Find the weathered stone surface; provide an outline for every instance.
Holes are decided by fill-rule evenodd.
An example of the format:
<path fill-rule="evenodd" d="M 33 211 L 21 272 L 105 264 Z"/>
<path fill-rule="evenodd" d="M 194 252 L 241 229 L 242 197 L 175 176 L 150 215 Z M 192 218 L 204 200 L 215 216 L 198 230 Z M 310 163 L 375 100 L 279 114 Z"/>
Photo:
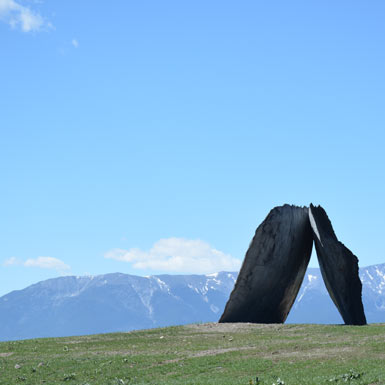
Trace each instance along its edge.
<path fill-rule="evenodd" d="M 286 319 L 299 290 L 311 255 L 313 237 L 308 215 L 308 208 L 285 205 L 273 209 L 258 228 L 247 252 L 236 283 L 219 322 L 283 323 Z"/>
<path fill-rule="evenodd" d="M 309 217 L 314 235 L 314 240 L 321 272 L 327 289 L 332 299 L 340 313 L 345 323 L 351 325 L 366 325 L 366 320 L 361 297 L 362 289 L 362 284 L 359 278 L 358 271 L 358 260 L 356 256 L 337 239 L 330 221 L 324 209 L 320 206 L 316 207 L 311 204 L 309 211 Z"/>

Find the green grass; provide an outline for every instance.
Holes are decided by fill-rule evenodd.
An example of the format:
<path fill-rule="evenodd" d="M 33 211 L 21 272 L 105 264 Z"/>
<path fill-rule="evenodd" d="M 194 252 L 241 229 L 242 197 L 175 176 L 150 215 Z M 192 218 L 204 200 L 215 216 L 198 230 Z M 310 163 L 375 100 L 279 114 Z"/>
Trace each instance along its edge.
<path fill-rule="evenodd" d="M 324 384 L 385 384 L 385 324 L 363 326 L 311 325 L 262 325 L 240 324 L 198 324 L 194 325 L 121 333 L 61 338 L 38 339 L 0 343 L 0 384 L 23 384 L 27 385 L 42 384 L 93 385 L 188 384 L 255 385 L 257 376 L 261 385 L 270 384 L 301 385 Z"/>

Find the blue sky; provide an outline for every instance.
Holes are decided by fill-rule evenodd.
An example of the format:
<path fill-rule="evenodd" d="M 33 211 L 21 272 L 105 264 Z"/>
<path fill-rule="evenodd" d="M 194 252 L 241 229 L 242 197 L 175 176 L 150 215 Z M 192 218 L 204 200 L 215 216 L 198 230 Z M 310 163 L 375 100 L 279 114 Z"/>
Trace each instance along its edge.
<path fill-rule="evenodd" d="M 286 203 L 302 205 L 320 204 L 328 211 L 338 237 L 359 257 L 361 266 L 385 262 L 383 242 L 385 223 L 384 143 L 385 139 L 385 3 L 381 1 L 267 1 L 117 1 L 110 3 L 90 1 L 40 1 L 0 0 L 0 45 L 1 49 L 0 98 L 1 152 L 0 295 L 47 278 L 68 274 L 98 274 L 118 271 L 141 275 L 161 273 L 199 273 L 238 268 L 255 230 L 272 207 Z"/>

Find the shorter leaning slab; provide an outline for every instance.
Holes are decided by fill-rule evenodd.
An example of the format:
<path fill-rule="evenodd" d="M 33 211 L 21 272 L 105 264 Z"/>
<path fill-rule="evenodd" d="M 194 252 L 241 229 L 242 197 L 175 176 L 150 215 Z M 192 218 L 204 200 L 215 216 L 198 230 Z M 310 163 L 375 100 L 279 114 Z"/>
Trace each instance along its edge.
<path fill-rule="evenodd" d="M 300 288 L 311 254 L 313 239 L 312 232 L 308 217 L 308 208 L 285 205 L 271 210 L 267 217 L 258 228 L 247 252 L 236 283 L 219 322 L 281 323 L 285 321 Z"/>
<path fill-rule="evenodd" d="M 362 301 L 362 284 L 359 277 L 358 270 L 358 259 L 354 254 L 337 239 L 330 221 L 324 209 L 320 206 L 316 207 L 311 204 L 309 211 L 309 218 L 313 231 L 316 250 L 321 272 L 328 292 L 341 315 L 346 325 L 365 325 L 366 321 Z"/>

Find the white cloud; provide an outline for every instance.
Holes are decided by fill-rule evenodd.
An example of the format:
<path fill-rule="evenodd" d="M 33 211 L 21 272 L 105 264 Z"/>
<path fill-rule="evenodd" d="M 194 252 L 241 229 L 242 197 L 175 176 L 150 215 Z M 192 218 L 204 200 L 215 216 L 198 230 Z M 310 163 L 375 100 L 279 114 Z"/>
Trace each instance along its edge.
<path fill-rule="evenodd" d="M 36 267 L 46 269 L 54 269 L 60 272 L 67 271 L 65 270 L 70 270 L 70 266 L 64 263 L 64 262 L 57 258 L 40 256 L 41 257 L 39 257 L 35 259 L 29 259 L 25 261 L 23 265 L 26 267 Z"/>
<path fill-rule="evenodd" d="M 52 269 L 57 270 L 60 274 L 71 269 L 69 265 L 65 264 L 64 262 L 57 258 L 41 256 L 35 259 L 28 259 L 24 262 L 18 258 L 14 257 L 9 258 L 3 262 L 3 266 L 15 266 L 34 267 L 46 269 Z"/>
<path fill-rule="evenodd" d="M 3 265 L 5 266 L 20 265 L 21 263 L 21 261 L 15 257 L 12 257 L 8 258 L 8 259 L 4 261 Z"/>
<path fill-rule="evenodd" d="M 8 24 L 13 28 L 20 28 L 24 32 L 28 32 L 37 31 L 41 29 L 45 26 L 49 27 L 52 26 L 49 22 L 48 24 L 41 15 L 27 7 L 20 4 L 14 0 L 0 0 L 0 19 Z"/>
<path fill-rule="evenodd" d="M 149 251 L 143 251 L 137 248 L 132 248 L 128 250 L 120 249 L 112 249 L 105 254 L 105 258 L 131 263 L 135 269 L 145 269 L 172 272 L 195 273 L 201 274 L 210 273 L 221 271 L 235 271 L 239 269 L 241 261 L 212 247 L 206 242 L 199 240 L 189 240 L 181 238 L 168 238 L 157 241 Z"/>
<path fill-rule="evenodd" d="M 74 38 L 73 40 L 72 38 L 71 44 L 76 48 L 78 48 L 79 44 L 78 40 Z"/>

